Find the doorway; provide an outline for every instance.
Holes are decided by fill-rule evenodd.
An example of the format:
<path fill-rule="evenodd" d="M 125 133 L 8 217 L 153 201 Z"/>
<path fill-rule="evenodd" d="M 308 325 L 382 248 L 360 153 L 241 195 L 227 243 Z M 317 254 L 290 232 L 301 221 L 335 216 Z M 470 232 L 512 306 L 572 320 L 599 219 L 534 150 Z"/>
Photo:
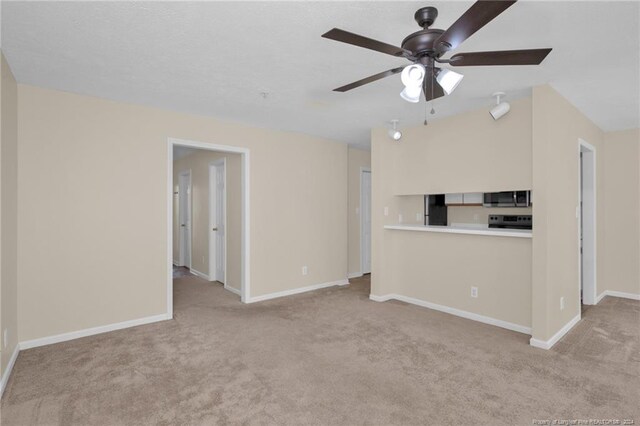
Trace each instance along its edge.
<path fill-rule="evenodd" d="M 191 269 L 191 252 L 192 248 L 191 227 L 191 170 L 179 172 L 178 181 L 178 212 L 179 234 L 179 265 Z"/>
<path fill-rule="evenodd" d="M 371 190 L 372 186 L 371 177 L 371 170 L 367 168 L 361 168 L 360 179 L 360 250 L 361 270 L 362 274 L 367 274 L 371 273 Z"/>
<path fill-rule="evenodd" d="M 211 151 L 222 154 L 235 154 L 237 161 L 235 168 L 238 178 L 233 180 L 238 184 L 233 193 L 238 195 L 234 204 L 234 215 L 237 225 L 234 229 L 238 236 L 234 241 L 237 253 L 235 262 L 240 263 L 233 268 L 238 277 L 239 287 L 235 292 L 239 293 L 241 301 L 245 303 L 251 303 L 250 280 L 250 169 L 250 152 L 247 148 L 172 138 L 167 138 L 167 201 L 166 209 L 167 219 L 167 258 L 166 262 L 167 291 L 166 295 L 167 305 L 167 316 L 173 319 L 173 300 L 174 296 L 173 279 L 173 270 L 174 246 L 180 244 L 179 233 L 174 226 L 174 220 L 179 219 L 177 210 L 174 216 L 174 208 L 176 185 L 179 189 L 178 176 L 174 175 L 174 152 L 198 150 Z M 211 258 L 199 254 L 194 260 L 199 264 L 202 262 L 208 265 Z M 205 248 L 210 240 L 209 232 L 197 233 L 199 239 L 205 240 Z M 226 283 L 230 280 L 229 270 L 225 265 L 223 274 Z M 227 235 L 227 215 L 223 213 L 225 230 Z M 226 175 L 229 168 L 227 162 L 224 169 L 225 173 L 225 188 L 227 183 Z M 208 223 L 208 213 L 204 215 L 205 227 Z M 206 177 L 204 185 L 209 186 Z M 198 223 L 202 222 L 199 217 Z"/>
<path fill-rule="evenodd" d="M 225 284 L 226 264 L 226 250 L 227 246 L 226 241 L 226 157 L 209 164 L 209 269 L 210 279 Z"/>
<path fill-rule="evenodd" d="M 595 147 L 580 139 L 579 144 L 579 257 L 579 269 L 580 293 L 582 304 L 587 305 L 596 304 L 597 297 L 596 293 L 596 152 Z"/>

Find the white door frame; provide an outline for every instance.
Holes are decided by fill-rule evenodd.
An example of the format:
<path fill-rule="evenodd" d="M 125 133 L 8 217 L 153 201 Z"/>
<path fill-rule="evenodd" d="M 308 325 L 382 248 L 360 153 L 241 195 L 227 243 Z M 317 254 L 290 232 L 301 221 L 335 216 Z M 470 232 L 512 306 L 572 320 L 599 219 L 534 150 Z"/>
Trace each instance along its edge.
<path fill-rule="evenodd" d="M 225 288 L 227 288 L 226 278 L 228 261 L 227 258 L 227 204 L 227 166 L 226 157 L 224 157 L 209 163 L 209 245 L 209 277 L 210 281 L 218 281 L 223 282 Z M 214 212 L 216 208 L 217 193 L 218 189 L 216 183 L 216 168 L 222 166 L 224 172 L 223 176 L 224 184 L 222 196 L 223 202 L 223 219 L 224 239 L 222 248 L 223 252 L 224 263 L 223 272 L 224 276 L 222 278 L 217 275 L 217 269 L 215 260 L 215 256 L 218 250 L 216 238 L 211 231 L 214 225 L 212 218 Z"/>
<path fill-rule="evenodd" d="M 191 271 L 192 267 L 192 193 L 192 174 L 191 169 L 178 171 L 178 223 L 179 227 L 178 231 L 179 249 L 179 262 L 180 266 L 187 266 Z M 186 192 L 187 200 L 187 207 L 188 241 L 186 245 L 183 245 L 182 234 L 182 225 L 179 220 L 182 213 L 182 205 L 184 194 L 182 193 L 181 182 L 181 177 L 183 177 L 187 175 L 188 181 L 188 191 Z M 187 250 L 189 254 L 189 261 L 186 265 L 185 259 Z"/>
<path fill-rule="evenodd" d="M 597 228 L 596 213 L 597 207 L 596 152 L 596 147 L 579 138 L 578 145 L 578 158 L 579 162 L 578 198 L 579 202 L 578 221 L 578 233 L 579 245 L 578 249 L 579 261 L 579 276 L 578 291 L 582 290 L 582 303 L 586 305 L 592 305 L 597 303 Z M 592 196 L 583 197 L 583 176 L 585 182 L 592 190 Z M 583 278 L 583 261 L 586 257 L 589 262 L 585 267 L 590 271 Z M 580 241 L 582 233 L 582 252 L 580 248 Z M 583 231 L 583 216 L 586 227 Z M 586 174 L 583 172 L 586 165 Z M 582 153 L 582 160 L 579 158 Z"/>
<path fill-rule="evenodd" d="M 360 228 L 359 226 L 360 234 L 359 242 L 360 250 L 360 274 L 364 274 L 365 270 L 363 260 L 363 231 L 364 227 L 363 214 L 363 207 L 362 209 L 363 201 L 363 194 L 362 179 L 364 173 L 371 173 L 371 167 L 360 167 L 359 178 L 359 214 Z M 371 195 L 370 200 L 371 202 Z"/>
<path fill-rule="evenodd" d="M 167 278 L 167 314 L 169 318 L 173 318 L 173 279 L 172 268 L 173 246 L 173 146 L 182 146 L 205 150 L 241 154 L 241 160 L 242 176 L 241 181 L 242 203 L 241 248 L 241 301 L 247 304 L 250 299 L 250 150 L 245 148 L 179 139 L 169 137 L 167 141 L 167 204 L 166 208 L 167 218 L 167 247 L 166 262 L 167 268 L 166 272 Z"/>

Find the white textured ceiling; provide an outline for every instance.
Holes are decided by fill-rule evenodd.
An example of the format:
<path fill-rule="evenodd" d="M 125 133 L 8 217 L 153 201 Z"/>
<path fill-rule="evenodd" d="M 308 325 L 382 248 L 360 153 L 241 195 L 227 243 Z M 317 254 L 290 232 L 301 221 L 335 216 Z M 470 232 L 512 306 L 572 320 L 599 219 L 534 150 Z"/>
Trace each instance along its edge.
<path fill-rule="evenodd" d="M 325 31 L 337 27 L 397 45 L 410 33 L 419 29 L 412 16 L 417 8 L 433 4 L 441 13 L 434 27 L 445 28 L 455 21 L 473 2 L 151 2 L 2 2 L 2 48 L 18 81 L 22 83 L 228 119 L 257 126 L 296 131 L 367 147 L 371 128 L 398 117 L 402 126 L 422 123 L 425 106 L 403 102 L 398 95 L 402 86 L 398 75 L 346 93 L 334 93 L 331 89 L 406 62 L 401 59 L 321 38 Z M 554 49 L 541 66 L 507 67 L 459 67 L 466 77 L 453 95 L 435 101 L 435 119 L 491 105 L 490 93 L 500 90 L 508 93 L 507 100 L 527 95 L 531 87 L 548 82 L 605 131 L 639 127 L 640 67 L 640 2 L 540 2 L 520 1 L 470 38 L 455 52 L 547 47 Z"/>

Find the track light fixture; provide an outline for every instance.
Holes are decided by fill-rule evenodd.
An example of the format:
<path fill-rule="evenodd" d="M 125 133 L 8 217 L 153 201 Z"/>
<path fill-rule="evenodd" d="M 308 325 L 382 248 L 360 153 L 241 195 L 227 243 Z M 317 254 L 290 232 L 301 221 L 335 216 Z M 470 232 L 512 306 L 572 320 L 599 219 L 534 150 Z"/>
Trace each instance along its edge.
<path fill-rule="evenodd" d="M 391 120 L 392 128 L 393 129 L 390 129 L 388 133 L 389 137 L 395 141 L 399 141 L 401 139 L 402 135 L 401 131 L 397 129 L 397 125 L 399 121 L 398 119 L 393 119 L 395 120 Z"/>
<path fill-rule="evenodd" d="M 416 103 L 420 102 L 420 97 L 422 90 L 422 85 L 426 72 L 425 67 L 420 64 L 411 64 L 404 68 L 401 74 L 401 80 L 405 87 L 402 91 L 400 95 L 403 99 L 409 102 Z"/>
<path fill-rule="evenodd" d="M 505 92 L 496 92 L 491 95 L 496 98 L 496 105 L 490 110 L 490 114 L 496 121 L 509 112 L 510 108 L 510 104 L 507 102 L 500 102 L 501 97 L 505 96 Z"/>

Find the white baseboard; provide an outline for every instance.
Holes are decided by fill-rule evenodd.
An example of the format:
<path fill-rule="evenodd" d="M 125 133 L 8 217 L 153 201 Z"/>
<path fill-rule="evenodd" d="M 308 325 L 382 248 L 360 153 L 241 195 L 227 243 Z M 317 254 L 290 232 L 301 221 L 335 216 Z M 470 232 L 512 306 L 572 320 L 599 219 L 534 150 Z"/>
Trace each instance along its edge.
<path fill-rule="evenodd" d="M 180 261 L 173 260 L 173 265 L 177 267 L 180 267 L 179 262 Z"/>
<path fill-rule="evenodd" d="M 215 281 L 211 279 L 210 279 L 209 275 L 203 273 L 199 271 L 192 268 L 191 267 L 190 271 L 192 274 L 200 277 L 208 281 Z"/>
<path fill-rule="evenodd" d="M 0 382 L 0 400 L 2 396 L 10 377 L 12 371 L 20 350 L 20 345 L 18 342 L 15 347 L 6 369 L 3 373 Z"/>
<path fill-rule="evenodd" d="M 387 301 L 392 299 L 419 306 L 424 307 L 468 319 L 487 324 L 526 334 L 531 334 L 531 328 L 486 316 L 442 305 L 437 304 L 422 300 L 397 294 L 391 294 L 380 296 L 370 294 L 370 299 L 379 302 Z"/>
<path fill-rule="evenodd" d="M 530 345 L 539 348 L 547 350 L 552 347 L 569 331 L 579 322 L 581 318 L 581 314 L 579 313 L 575 317 L 566 324 L 555 334 L 548 340 L 545 341 L 533 338 L 533 336 L 530 340 Z"/>
<path fill-rule="evenodd" d="M 341 280 L 324 283 L 282 291 L 254 297 L 252 297 L 245 303 L 251 303 L 263 301 L 293 295 L 316 290 L 329 287 L 336 286 L 341 286 L 349 284 L 348 279 L 343 279 Z"/>
<path fill-rule="evenodd" d="M 122 329 L 138 326 L 171 319 L 171 317 L 167 313 L 163 314 L 132 320 L 81 330 L 25 341 L 19 344 L 21 350 L 33 348 L 47 345 L 76 339 Z"/>
<path fill-rule="evenodd" d="M 363 275 L 363 273 L 361 272 L 351 272 L 353 273 L 348 273 L 348 279 L 352 279 L 362 277 Z"/>
<path fill-rule="evenodd" d="M 230 287 L 225 284 L 224 285 L 224 289 L 229 291 L 239 296 L 241 296 L 241 291 L 238 289 L 231 287 Z"/>
<path fill-rule="evenodd" d="M 636 300 L 640 300 L 640 294 L 622 292 L 610 290 L 605 290 L 597 297 L 596 302 L 597 303 L 601 301 L 605 296 L 609 296 L 629 299 Z"/>
<path fill-rule="evenodd" d="M 393 294 L 383 295 L 385 296 L 380 296 L 372 294 L 369 295 L 370 300 L 372 300 L 378 302 L 383 302 L 394 299 L 394 295 Z"/>

